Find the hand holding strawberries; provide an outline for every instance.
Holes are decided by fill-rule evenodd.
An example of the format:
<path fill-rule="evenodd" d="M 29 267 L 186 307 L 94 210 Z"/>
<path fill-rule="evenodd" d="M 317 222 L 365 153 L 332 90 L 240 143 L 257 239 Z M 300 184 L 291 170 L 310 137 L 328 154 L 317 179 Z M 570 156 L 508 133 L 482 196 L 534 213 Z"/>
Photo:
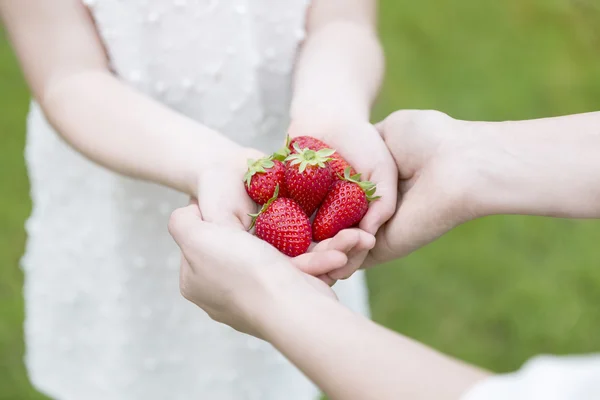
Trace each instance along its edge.
<path fill-rule="evenodd" d="M 386 145 L 375 127 L 366 121 L 350 119 L 332 121 L 326 118 L 316 117 L 295 119 L 290 126 L 289 133 L 293 143 L 295 138 L 308 135 L 312 136 L 319 141 L 312 140 L 315 149 L 320 148 L 324 142 L 336 151 L 332 157 L 331 165 L 337 174 L 343 175 L 347 166 L 352 166 L 351 174 L 360 173 L 362 181 L 370 181 L 377 185 L 377 195 L 380 199 L 371 203 L 367 212 L 358 225 L 365 239 L 375 234 L 384 223 L 391 218 L 396 209 L 398 176 L 397 166 Z M 348 264 L 339 270 L 327 274 L 333 280 L 348 278 L 361 267 L 367 254 L 367 243 L 350 251 Z M 298 140 L 298 144 L 305 145 L 302 141 Z"/>
<path fill-rule="evenodd" d="M 300 271 L 301 267 L 339 265 L 345 263 L 346 255 L 336 250 L 330 250 L 308 253 L 291 260 L 263 241 L 243 231 L 233 227 L 204 221 L 196 204 L 187 207 L 181 208 L 173 213 L 169 222 L 169 231 L 179 246 L 183 254 L 180 272 L 180 289 L 183 296 L 205 310 L 212 319 L 227 324 L 240 331 L 261 337 L 261 319 L 270 314 L 263 311 L 270 309 L 273 300 L 278 300 L 285 296 L 289 298 L 309 298 L 313 296 L 323 296 L 335 299 L 335 294 L 328 286 L 316 278 Z"/>
<path fill-rule="evenodd" d="M 260 205 L 272 198 L 276 185 L 282 177 L 281 162 L 275 160 L 269 161 L 264 154 L 256 150 L 236 146 L 220 153 L 222 156 L 206 161 L 198 176 L 197 202 L 203 220 L 218 225 L 223 225 L 237 229 L 248 235 L 246 231 L 253 221 L 250 215 L 256 213 L 257 207 L 253 199 Z M 365 243 L 365 252 L 374 246 L 374 238 L 366 233 L 348 232 L 312 246 L 310 252 L 301 257 L 292 258 L 290 262 L 305 271 L 309 271 L 315 275 L 328 272 L 348 264 L 347 258 L 331 263 L 322 261 L 321 252 L 339 251 L 347 253 L 352 249 Z M 275 180 L 271 180 L 271 174 L 266 174 L 261 171 L 275 171 Z M 305 252 L 305 248 L 301 253 L 287 253 L 292 257 Z M 312 243 L 312 239 L 309 234 L 306 247 Z M 284 186 L 281 186 L 282 196 L 286 196 Z M 261 161 L 253 161 L 248 165 L 248 159 Z M 247 190 L 251 195 L 252 199 L 247 195 Z M 240 181 L 244 175 L 244 182 Z"/>
<path fill-rule="evenodd" d="M 247 159 L 264 157 L 262 153 L 256 150 L 239 147 L 223 152 L 222 158 L 211 160 L 210 165 L 201 167 L 198 177 L 198 187 L 196 196 L 203 220 L 213 223 L 235 227 L 241 230 L 245 230 L 251 222 L 249 215 L 256 211 L 256 204 L 249 198 L 240 182 L 240 178 L 247 169 Z"/>
<path fill-rule="evenodd" d="M 355 170 L 344 158 L 322 141 L 309 136 L 301 136 L 287 142 L 283 149 L 269 157 L 258 160 L 250 160 L 248 171 L 245 176 L 246 189 L 250 197 L 260 204 L 264 204 L 260 212 L 254 215 L 256 226 L 256 236 L 270 243 L 285 254 L 293 257 L 305 253 L 308 249 L 312 239 L 319 242 L 333 238 L 341 231 L 358 225 L 368 210 L 369 202 L 378 198 L 373 196 L 377 188 L 372 182 L 360 182 L 360 174 L 352 174 Z M 365 242 L 370 245 L 362 249 L 357 267 L 366 255 L 366 251 L 372 246 L 372 241 L 365 238 Z M 329 276 L 322 276 L 324 280 L 331 284 L 336 279 Z M 317 212 L 312 225 L 310 219 Z M 268 196 L 272 196 L 268 201 L 264 201 Z M 351 273 L 355 270 L 351 263 Z"/>
<path fill-rule="evenodd" d="M 362 180 L 372 182 L 377 185 L 377 194 L 382 198 L 373 203 L 358 227 L 374 235 L 377 231 L 393 214 L 396 207 L 398 170 L 395 162 L 381 136 L 374 126 L 362 120 L 330 123 L 306 122 L 294 121 L 288 130 L 293 144 L 296 137 L 309 135 L 319 140 L 321 145 L 313 141 L 313 145 L 318 149 L 324 143 L 336 150 L 331 165 L 337 175 L 343 176 L 345 168 L 352 165 L 351 176 L 360 172 Z M 299 144 L 303 144 L 300 140 Z"/>

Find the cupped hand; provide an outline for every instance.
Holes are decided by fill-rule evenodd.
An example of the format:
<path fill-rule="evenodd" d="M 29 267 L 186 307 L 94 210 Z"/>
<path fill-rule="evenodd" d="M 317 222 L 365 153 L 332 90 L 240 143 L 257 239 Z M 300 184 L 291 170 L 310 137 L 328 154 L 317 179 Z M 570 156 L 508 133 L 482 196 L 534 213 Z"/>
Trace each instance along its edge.
<path fill-rule="evenodd" d="M 258 207 L 249 197 L 244 187 L 243 178 L 247 168 L 247 160 L 260 158 L 266 156 L 259 151 L 252 149 L 237 147 L 220 153 L 224 155 L 202 168 L 198 178 L 197 203 L 204 221 L 233 228 L 245 232 L 251 224 L 250 214 L 257 212 Z M 312 244 L 308 254 L 290 260 L 299 268 L 305 271 L 312 271 L 313 275 L 318 276 L 329 285 L 333 284 L 337 278 L 330 278 L 327 273 L 344 268 L 354 270 L 359 267 L 367 253 L 374 245 L 374 237 L 364 232 L 359 233 L 354 230 L 348 230 L 339 232 L 336 237 L 319 244 Z M 311 253 L 326 251 L 338 250 L 346 254 L 347 258 L 337 263 L 331 264 L 318 262 L 321 258 L 311 255 Z"/>
<path fill-rule="evenodd" d="M 206 222 L 196 204 L 191 205 L 174 211 L 169 222 L 169 231 L 179 246 L 183 254 L 180 273 L 180 288 L 183 296 L 205 310 L 212 319 L 230 326 L 239 331 L 261 337 L 261 322 L 268 314 L 270 305 L 286 296 L 297 298 L 304 298 L 308 296 L 324 296 L 336 299 L 335 295 L 329 286 L 320 280 L 295 268 L 290 259 L 265 242 L 234 226 Z M 319 266 L 323 268 L 329 265 L 339 265 L 345 263 L 347 258 L 343 252 L 336 250 L 324 250 L 296 257 L 296 262 L 302 265 Z"/>
<path fill-rule="evenodd" d="M 375 244 L 372 238 L 383 224 L 390 219 L 396 210 L 398 175 L 397 167 L 391 154 L 376 128 L 368 122 L 348 119 L 343 122 L 331 122 L 300 120 L 294 121 L 290 126 L 288 133 L 292 138 L 305 135 L 314 137 L 323 141 L 332 147 L 362 175 L 362 179 L 374 182 L 377 186 L 376 195 L 381 197 L 370 204 L 369 210 L 357 228 L 344 235 L 358 235 L 361 245 L 349 252 L 349 263 L 344 267 L 326 274 L 321 277 L 331 285 L 335 280 L 349 278 L 355 271 L 361 267 L 368 253 L 368 249 Z M 327 246 L 338 243 L 334 241 L 323 246 Z"/>
<path fill-rule="evenodd" d="M 235 147 L 226 151 L 220 151 L 221 157 L 216 158 L 200 168 L 196 196 L 198 204 L 204 220 L 212 223 L 234 227 L 244 231 L 250 225 L 251 221 L 249 214 L 255 213 L 258 207 L 247 194 L 243 182 L 243 177 L 247 169 L 247 159 L 259 159 L 265 155 L 254 149 L 239 147 Z"/>
<path fill-rule="evenodd" d="M 469 193 L 477 178 L 477 166 L 483 156 L 478 150 L 479 136 L 474 133 L 469 122 L 456 120 L 441 112 L 425 110 L 408 110 L 396 112 L 377 125 L 378 129 L 395 160 L 399 174 L 399 201 L 393 218 L 384 225 L 377 235 L 377 242 L 364 264 L 370 266 L 404 256 L 434 240 L 459 224 L 477 217 L 476 205 L 470 200 Z"/>

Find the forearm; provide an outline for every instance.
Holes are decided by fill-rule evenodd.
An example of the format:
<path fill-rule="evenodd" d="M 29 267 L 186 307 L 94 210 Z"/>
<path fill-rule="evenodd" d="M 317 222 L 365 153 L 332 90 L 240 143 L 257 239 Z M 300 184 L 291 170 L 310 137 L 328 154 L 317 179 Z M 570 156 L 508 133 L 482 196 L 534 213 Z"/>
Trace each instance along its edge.
<path fill-rule="evenodd" d="M 600 218 L 600 112 L 518 122 L 486 123 L 482 122 L 468 123 L 476 136 L 476 151 L 480 154 L 478 163 L 479 179 L 473 189 L 476 206 L 482 214 L 522 214 L 579 218 Z"/>
<path fill-rule="evenodd" d="M 322 121 L 351 120 L 368 121 L 372 103 L 378 92 L 383 72 L 383 56 L 373 24 L 342 15 L 336 18 L 337 11 L 327 10 L 320 2 L 316 2 L 309 18 L 307 39 L 303 45 L 296 68 L 294 83 L 294 95 L 291 110 L 292 121 L 314 121 L 320 125 Z"/>
<path fill-rule="evenodd" d="M 357 399 L 376 399 L 380 400 L 405 398 L 410 399 L 459 399 L 461 394 L 481 379 L 487 376 L 485 372 L 458 362 L 412 340 L 401 336 L 379 326 L 363 317 L 353 313 L 331 299 L 305 296 L 296 300 L 290 300 L 288 292 L 288 301 L 273 302 L 277 310 L 270 313 L 262 323 L 262 335 L 297 366 L 331 398 L 336 400 Z"/>
<path fill-rule="evenodd" d="M 0 13 L 33 94 L 40 104 L 47 118 L 65 140 L 84 155 L 97 163 L 122 174 L 163 184 L 192 195 L 196 194 L 196 172 L 211 163 L 218 149 L 222 154 L 231 154 L 235 145 L 217 134 L 129 87 L 109 72 L 108 60 L 92 19 L 81 0 L 63 0 L 50 2 L 43 0 L 21 0 L 17 1 L 0 1 Z"/>
<path fill-rule="evenodd" d="M 48 86 L 39 100 L 49 121 L 66 141 L 86 157 L 107 168 L 125 175 L 158 183 L 192 195 L 196 195 L 197 173 L 210 165 L 217 150 L 222 154 L 230 154 L 238 149 L 237 145 L 211 130 L 128 87 L 106 71 L 100 70 L 91 70 L 74 74 Z"/>

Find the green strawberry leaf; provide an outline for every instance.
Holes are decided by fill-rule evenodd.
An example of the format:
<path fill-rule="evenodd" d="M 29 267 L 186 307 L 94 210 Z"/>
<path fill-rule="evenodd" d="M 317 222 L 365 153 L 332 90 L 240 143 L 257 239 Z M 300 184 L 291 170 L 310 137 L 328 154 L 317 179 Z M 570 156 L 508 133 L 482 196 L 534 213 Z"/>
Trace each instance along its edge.
<path fill-rule="evenodd" d="M 325 148 L 324 149 L 318 150 L 317 153 L 320 157 L 327 158 L 333 155 L 336 151 L 337 150 Z"/>
<path fill-rule="evenodd" d="M 291 151 L 289 148 L 290 140 L 290 138 L 289 133 L 286 137 L 286 140 L 284 146 L 275 152 L 272 157 L 276 160 L 283 162 L 290 155 Z"/>
<path fill-rule="evenodd" d="M 263 205 L 258 213 L 254 214 L 248 214 L 248 216 L 252 217 L 251 225 L 248 229 L 249 232 L 255 225 L 256 221 L 256 220 L 260 214 L 261 214 L 267 210 L 274 201 L 278 198 L 279 190 L 279 185 L 276 185 L 273 196 Z"/>
<path fill-rule="evenodd" d="M 316 151 L 309 149 L 300 149 L 296 142 L 294 144 L 294 148 L 297 152 L 288 156 L 285 160 L 290 162 L 290 165 L 295 165 L 300 164 L 299 168 L 299 172 L 302 173 L 305 171 L 308 166 L 318 166 L 321 168 L 326 168 L 326 163 L 332 159 L 328 157 L 335 152 L 335 150 L 327 149 Z"/>
<path fill-rule="evenodd" d="M 258 173 L 266 173 L 266 169 L 274 168 L 275 164 L 270 156 L 269 157 L 265 157 L 258 160 L 248 159 L 247 161 L 248 169 L 244 176 L 244 180 L 246 183 L 248 188 L 250 188 L 251 180 L 254 175 Z"/>
<path fill-rule="evenodd" d="M 361 174 L 359 173 L 350 176 L 351 171 L 351 167 L 347 167 L 344 171 L 344 180 L 357 184 L 365 193 L 366 197 L 369 202 L 379 199 L 382 196 L 374 196 L 376 189 L 376 184 L 372 182 L 368 181 L 361 181 Z"/>

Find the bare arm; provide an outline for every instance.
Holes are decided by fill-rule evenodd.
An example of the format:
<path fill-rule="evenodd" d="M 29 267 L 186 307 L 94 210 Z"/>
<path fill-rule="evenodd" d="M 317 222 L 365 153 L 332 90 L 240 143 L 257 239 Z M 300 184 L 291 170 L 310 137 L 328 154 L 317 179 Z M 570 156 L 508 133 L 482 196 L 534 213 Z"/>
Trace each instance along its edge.
<path fill-rule="evenodd" d="M 402 257 L 431 242 L 455 227 L 472 219 L 495 214 L 521 214 L 573 218 L 600 218 L 600 112 L 522 121 L 484 122 L 456 120 L 440 112 L 429 110 L 402 110 L 391 115 L 378 126 L 396 161 L 402 181 L 400 188 L 401 202 L 394 217 L 378 232 L 376 245 L 365 263 L 370 266 Z"/>
<path fill-rule="evenodd" d="M 315 0 L 310 8 L 307 21 L 307 39 L 303 45 L 296 69 L 294 85 L 294 95 L 291 113 L 293 121 L 317 120 L 319 124 L 350 118 L 354 120 L 369 120 L 371 105 L 379 89 L 383 73 L 383 54 L 377 37 L 376 28 L 377 0 Z"/>
<path fill-rule="evenodd" d="M 112 170 L 126 175 L 159 183 L 195 196 L 199 170 L 212 161 L 211 156 L 216 153 L 213 149 L 229 149 L 233 152 L 241 150 L 237 145 L 213 131 L 181 115 L 127 86 L 110 73 L 105 53 L 90 16 L 79 0 L 0 0 L 0 12 L 32 91 L 51 124 L 68 143 L 88 158 Z"/>
<path fill-rule="evenodd" d="M 363 179 L 377 183 L 377 194 L 382 198 L 371 204 L 369 210 L 361 222 L 359 228 L 374 235 L 381 225 L 391 217 L 396 207 L 397 188 L 397 169 L 390 153 L 378 133 L 370 123 L 370 109 L 379 89 L 384 69 L 384 57 L 378 40 L 376 26 L 377 0 L 314 0 L 308 12 L 307 25 L 307 37 L 301 49 L 299 58 L 296 66 L 289 133 L 291 137 L 307 135 L 320 139 L 332 147 L 360 173 Z M 358 269 L 366 256 L 366 251 L 354 251 L 348 265 L 336 271 L 332 271 L 324 279 L 329 282 L 348 277 Z"/>
<path fill-rule="evenodd" d="M 513 121 L 497 123 L 475 122 L 466 122 L 468 129 L 478 135 L 478 147 L 481 157 L 480 178 L 471 195 L 481 214 L 523 214 L 578 218 L 600 218 L 600 112 L 524 121 Z"/>
<path fill-rule="evenodd" d="M 431 399 L 444 400 L 457 399 L 477 382 L 486 377 L 487 373 L 446 356 L 417 342 L 392 332 L 345 308 L 337 302 L 322 296 L 295 296 L 278 294 L 276 303 L 271 301 L 260 322 L 262 335 L 297 366 L 333 400 L 375 399 L 379 400 L 394 399 Z"/>
<path fill-rule="evenodd" d="M 298 367 L 333 400 L 359 400 L 418 399 L 456 400 L 478 381 L 486 377 L 487 373 L 452 359 L 414 341 L 388 330 L 349 310 L 336 301 L 332 289 L 319 280 L 304 274 L 275 249 L 259 239 L 228 227 L 204 222 L 196 206 L 176 210 L 171 217 L 168 228 L 184 254 L 181 270 L 180 288 L 183 296 L 205 310 L 211 318 L 227 324 L 240 331 L 256 335 L 270 342 Z M 304 255 L 296 259 L 304 258 L 303 263 L 328 264 L 338 258 L 333 250 Z M 238 251 L 231 252 L 232 243 Z"/>

